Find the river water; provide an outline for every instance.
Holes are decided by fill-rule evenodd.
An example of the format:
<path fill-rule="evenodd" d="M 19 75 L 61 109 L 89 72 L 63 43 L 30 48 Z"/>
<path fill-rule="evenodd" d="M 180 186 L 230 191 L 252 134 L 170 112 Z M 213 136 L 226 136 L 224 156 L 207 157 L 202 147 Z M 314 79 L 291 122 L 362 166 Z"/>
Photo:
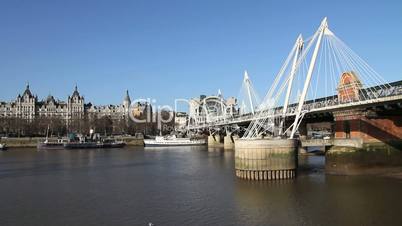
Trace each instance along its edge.
<path fill-rule="evenodd" d="M 14 149 L 7 152 L 0 152 L 0 225 L 148 225 L 151 221 L 155 226 L 164 225 L 402 225 L 402 179 L 356 176 L 331 176 L 324 173 L 324 157 L 317 156 L 303 157 L 299 158 L 300 170 L 299 176 L 293 180 L 259 182 L 238 180 L 234 174 L 234 152 L 224 152 L 220 149 L 194 148 L 156 148 L 128 147 L 123 149 L 105 150 L 83 150 L 37 151 L 33 149 Z"/>

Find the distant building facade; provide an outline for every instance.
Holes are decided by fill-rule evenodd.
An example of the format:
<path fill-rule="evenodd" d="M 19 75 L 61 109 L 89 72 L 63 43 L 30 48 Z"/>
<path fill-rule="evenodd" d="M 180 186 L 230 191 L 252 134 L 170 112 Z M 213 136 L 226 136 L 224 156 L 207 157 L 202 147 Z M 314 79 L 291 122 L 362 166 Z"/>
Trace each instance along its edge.
<path fill-rule="evenodd" d="M 29 85 L 27 85 L 25 90 L 22 95 L 18 95 L 15 101 L 7 102 L 0 102 L 0 118 L 17 118 L 31 120 L 35 119 L 37 117 L 57 117 L 63 119 L 67 122 L 74 119 L 82 119 L 85 117 L 91 118 L 96 117 L 100 118 L 106 116 L 112 119 L 129 119 L 129 112 L 131 101 L 128 91 L 127 91 L 122 103 L 119 105 L 99 105 L 97 106 L 90 103 L 85 103 L 85 99 L 79 92 L 76 85 L 75 88 L 71 96 L 68 96 L 67 101 L 68 102 L 57 100 L 52 96 L 50 94 L 46 99 L 39 101 L 37 96 L 34 96 L 31 91 Z"/>
<path fill-rule="evenodd" d="M 131 99 L 129 95 L 128 91 L 126 91 L 126 94 L 121 105 L 92 105 L 91 103 L 87 104 L 86 104 L 84 108 L 87 115 L 91 118 L 96 117 L 100 118 L 101 117 L 109 117 L 113 120 L 118 120 L 123 119 L 128 120 L 129 118 L 129 111 L 131 103 Z"/>

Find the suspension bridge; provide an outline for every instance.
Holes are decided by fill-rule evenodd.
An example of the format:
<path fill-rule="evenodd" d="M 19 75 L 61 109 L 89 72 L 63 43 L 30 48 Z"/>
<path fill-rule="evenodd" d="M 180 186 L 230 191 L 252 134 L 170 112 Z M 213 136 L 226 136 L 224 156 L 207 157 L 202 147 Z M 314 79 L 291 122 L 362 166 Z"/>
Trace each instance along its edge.
<path fill-rule="evenodd" d="M 384 79 L 331 31 L 325 18 L 315 33 L 308 39 L 303 41 L 302 34 L 298 36 L 289 54 L 264 98 L 261 103 L 247 72 L 245 70 L 241 91 L 239 114 L 229 114 L 224 110 L 217 110 L 204 105 L 205 121 L 195 120 L 193 124 L 189 124 L 188 130 L 194 130 L 249 124 L 243 139 L 257 137 L 264 133 L 282 136 L 286 132 L 290 132 L 288 136 L 293 138 L 302 119 L 309 115 L 335 112 L 341 110 L 354 108 L 384 106 L 389 107 L 395 104 L 401 108 L 402 92 L 402 81 L 389 83 Z M 288 128 L 284 128 L 285 119 L 290 117 L 295 120 Z M 226 108 L 225 103 L 217 98 L 215 108 Z"/>
<path fill-rule="evenodd" d="M 342 41 L 329 27 L 327 18 L 324 18 L 315 32 L 305 40 L 301 34 L 297 37 L 289 53 L 263 99 L 259 99 L 247 71 L 244 74 L 239 102 L 239 111 L 235 114 L 231 111 L 225 110 L 226 106 L 221 97 L 216 99 L 216 104 L 203 110 L 205 114 L 205 120 L 195 120 L 187 126 L 189 131 L 209 131 L 210 135 L 225 133 L 230 136 L 237 133 L 240 139 L 225 139 L 225 142 L 235 142 L 236 156 L 236 173 L 239 177 L 249 179 L 275 179 L 290 178 L 295 176 L 293 157 L 283 160 L 273 159 L 269 157 L 273 153 L 292 156 L 295 149 L 306 136 L 306 123 L 328 121 L 334 124 L 331 143 L 323 140 L 323 144 L 351 145 L 355 148 L 362 148 L 366 143 L 377 142 L 399 148 L 402 147 L 399 143 L 402 139 L 402 81 L 388 82 L 365 61 Z M 209 139 L 209 143 L 220 142 L 215 139 Z"/>

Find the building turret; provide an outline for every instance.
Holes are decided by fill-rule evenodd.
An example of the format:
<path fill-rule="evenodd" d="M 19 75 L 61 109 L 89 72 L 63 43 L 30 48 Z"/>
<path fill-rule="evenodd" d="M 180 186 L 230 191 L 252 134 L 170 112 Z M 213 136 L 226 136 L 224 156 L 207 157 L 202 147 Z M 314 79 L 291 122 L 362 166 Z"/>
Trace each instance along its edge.
<path fill-rule="evenodd" d="M 26 88 L 23 93 L 22 96 L 18 95 L 16 103 L 16 109 L 15 114 L 16 112 L 16 117 L 18 117 L 31 120 L 35 117 L 36 113 L 36 106 L 37 98 L 31 93 L 29 83 L 27 83 Z"/>
<path fill-rule="evenodd" d="M 72 95 L 72 97 L 80 97 L 80 95 L 78 91 L 77 85 L 75 85 L 75 87 L 74 91 Z"/>
<path fill-rule="evenodd" d="M 54 98 L 50 93 L 46 99 L 45 103 L 49 104 L 50 103 L 56 103 L 56 102 Z"/>
<path fill-rule="evenodd" d="M 127 89 L 126 91 L 126 95 L 123 101 L 123 108 L 124 106 L 125 110 L 129 110 L 127 109 L 129 108 L 131 104 L 131 100 L 129 95 L 129 91 Z"/>
<path fill-rule="evenodd" d="M 28 82 L 25 90 L 22 96 L 28 98 L 26 99 L 30 98 L 33 98 L 33 96 L 30 90 L 29 84 Z"/>
<path fill-rule="evenodd" d="M 74 90 L 74 91 L 71 97 L 68 97 L 67 107 L 68 111 L 68 119 L 72 119 L 74 118 L 78 119 L 83 117 L 84 115 L 84 97 L 79 95 L 78 89 L 76 84 Z"/>

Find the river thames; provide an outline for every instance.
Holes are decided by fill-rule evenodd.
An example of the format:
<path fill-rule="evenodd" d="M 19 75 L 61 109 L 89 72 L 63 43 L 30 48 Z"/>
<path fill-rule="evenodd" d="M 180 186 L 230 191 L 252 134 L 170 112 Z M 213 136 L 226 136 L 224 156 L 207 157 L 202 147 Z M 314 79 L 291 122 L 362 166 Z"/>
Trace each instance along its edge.
<path fill-rule="evenodd" d="M 325 175 L 324 170 L 325 157 L 320 156 L 299 157 L 300 168 L 298 177 L 293 180 L 271 181 L 244 181 L 235 177 L 234 168 L 234 152 L 224 152 L 219 149 L 208 149 L 204 147 L 151 149 L 139 147 L 128 147 L 124 149 L 106 150 L 38 151 L 34 149 L 13 149 L 7 152 L 0 152 L 0 198 L 1 202 L 0 225 L 147 225 L 152 222 L 155 226 L 162 225 L 402 225 L 402 179 L 368 176 L 341 176 Z"/>

